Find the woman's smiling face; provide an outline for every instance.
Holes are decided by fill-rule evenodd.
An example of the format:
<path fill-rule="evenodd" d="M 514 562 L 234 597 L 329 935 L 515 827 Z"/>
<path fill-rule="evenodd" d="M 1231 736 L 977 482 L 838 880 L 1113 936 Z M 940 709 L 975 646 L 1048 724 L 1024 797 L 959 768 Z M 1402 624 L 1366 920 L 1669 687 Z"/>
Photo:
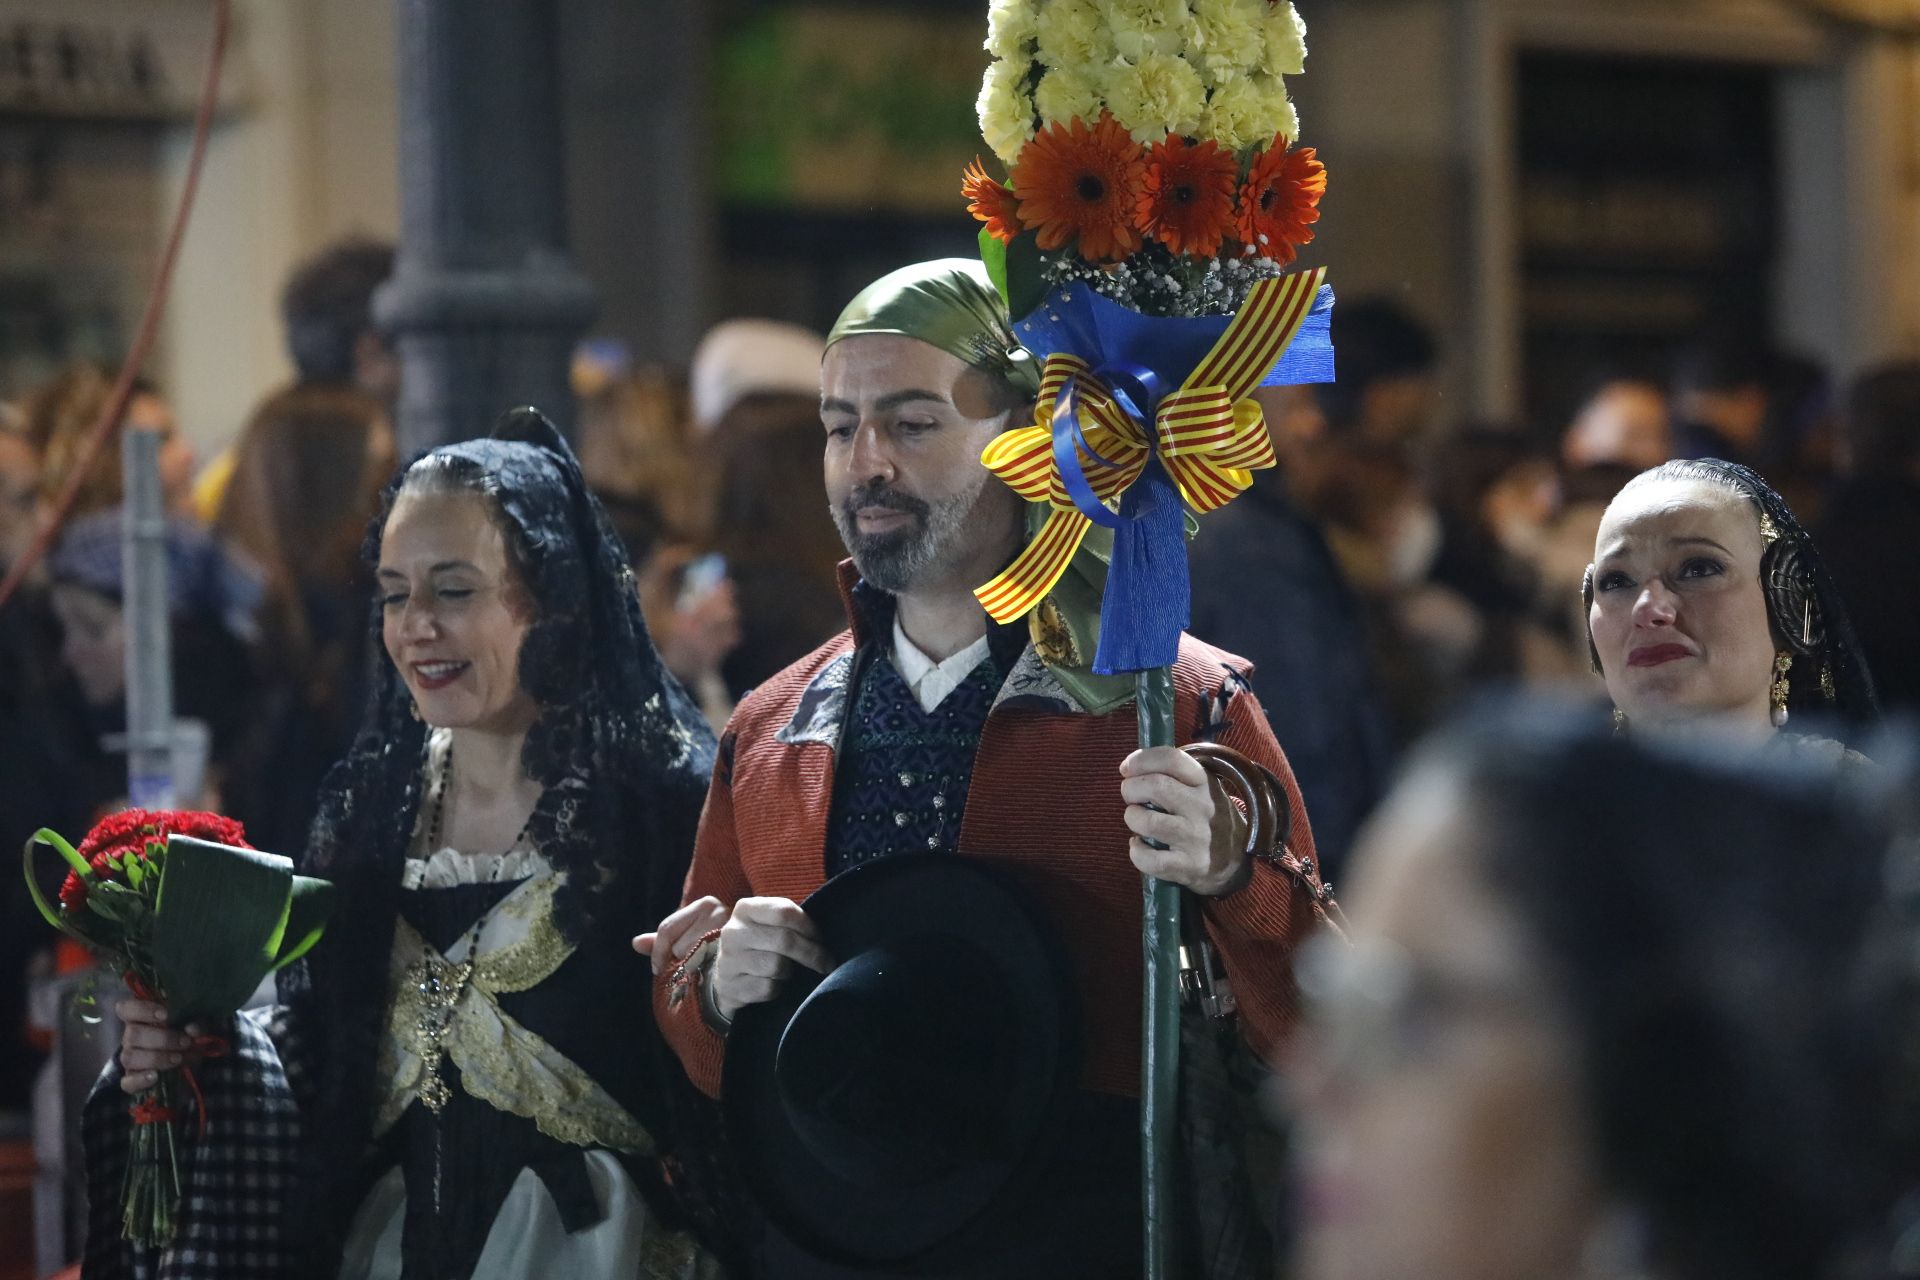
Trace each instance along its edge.
<path fill-rule="evenodd" d="M 1763 542 L 1756 508 L 1737 493 L 1708 481 L 1662 478 L 1626 488 L 1609 507 L 1597 535 L 1589 623 L 1608 692 L 1615 706 L 1636 723 L 1657 724 L 1725 716 L 1766 726 L 1775 652 L 1760 576 Z"/>
<path fill-rule="evenodd" d="M 535 719 L 538 707 L 521 686 L 518 675 L 520 650 L 534 618 L 534 607 L 508 557 L 505 539 L 482 497 L 473 493 L 403 492 L 394 503 L 384 528 L 378 572 L 384 646 L 413 698 L 422 719 L 433 726 L 500 732 L 524 731 Z"/>

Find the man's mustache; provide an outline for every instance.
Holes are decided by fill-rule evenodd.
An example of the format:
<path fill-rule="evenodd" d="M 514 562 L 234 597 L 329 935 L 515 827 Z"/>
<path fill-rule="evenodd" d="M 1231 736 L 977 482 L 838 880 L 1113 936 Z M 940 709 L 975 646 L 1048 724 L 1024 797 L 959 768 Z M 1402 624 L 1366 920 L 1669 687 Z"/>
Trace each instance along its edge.
<path fill-rule="evenodd" d="M 879 483 L 872 483 L 855 488 L 845 500 L 842 508 L 849 522 L 855 519 L 858 511 L 867 508 L 883 508 L 908 513 L 924 520 L 931 512 L 930 504 L 911 495 Z"/>

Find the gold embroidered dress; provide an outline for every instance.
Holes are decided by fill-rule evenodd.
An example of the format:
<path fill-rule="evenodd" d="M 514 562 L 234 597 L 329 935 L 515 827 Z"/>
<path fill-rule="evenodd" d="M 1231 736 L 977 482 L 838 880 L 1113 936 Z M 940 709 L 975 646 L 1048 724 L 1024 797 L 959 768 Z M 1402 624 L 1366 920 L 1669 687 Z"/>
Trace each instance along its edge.
<path fill-rule="evenodd" d="M 374 1179 L 349 1231 L 341 1277 L 443 1276 L 496 1280 L 552 1275 L 672 1276 L 705 1274 L 690 1238 L 655 1224 L 637 1182 L 654 1152 L 653 1136 L 595 1073 L 553 1042 L 580 1031 L 585 1052 L 610 1080 L 625 1049 L 605 1033 L 615 1002 L 604 989 L 606 972 L 555 927 L 552 907 L 562 879 L 539 851 L 523 844 L 501 854 L 470 855 L 450 848 L 423 849 L 418 834 L 402 874 L 403 906 L 389 963 L 389 1002 L 378 1051 L 373 1134 L 385 1171 Z M 429 740 L 429 785 L 437 785 L 450 736 L 439 730 Z"/>

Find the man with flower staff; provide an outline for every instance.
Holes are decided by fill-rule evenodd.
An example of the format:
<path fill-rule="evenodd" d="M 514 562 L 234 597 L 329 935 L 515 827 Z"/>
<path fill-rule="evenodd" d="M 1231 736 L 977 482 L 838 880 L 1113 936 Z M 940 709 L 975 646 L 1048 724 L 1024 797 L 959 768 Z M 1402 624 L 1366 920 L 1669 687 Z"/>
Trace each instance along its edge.
<path fill-rule="evenodd" d="M 1092 673 L 1099 555 L 1090 541 L 1029 622 L 993 624 L 975 589 L 1013 562 L 1028 542 L 1028 504 L 987 470 L 982 451 L 1033 420 L 1038 370 L 1012 337 L 1002 301 L 980 263 L 956 259 L 918 264 L 885 276 L 853 299 L 832 331 L 822 373 L 825 476 L 831 512 L 852 557 L 842 574 L 850 628 L 743 700 L 724 734 L 687 886 L 688 914 L 726 907 L 729 918 L 655 988 L 659 1023 L 697 1085 L 729 1106 L 735 1142 L 770 1223 L 760 1261 L 772 1276 L 1126 1276 L 1140 1273 L 1141 873 L 1191 889 L 1239 1002 L 1241 1029 L 1254 1051 L 1270 1053 L 1295 1015 L 1291 956 L 1322 895 L 1296 787 L 1238 658 L 1182 636 L 1172 671 L 1175 740 L 1218 742 L 1270 772 L 1295 821 L 1279 857 L 1251 857 L 1248 820 L 1190 754 L 1171 748 L 1135 751 L 1134 680 Z M 910 1230 L 917 1207 L 901 1188 L 900 1131 L 885 1124 L 890 1073 L 926 1067 L 890 1056 L 889 1029 L 858 1023 L 832 1044 L 808 1039 L 795 1006 L 842 962 L 804 903 L 821 885 L 915 856 L 977 863 L 1009 885 L 1053 936 L 1070 979 L 1060 1018 L 1078 1042 L 1078 1064 L 1037 1133 L 1023 1145 L 952 1130 L 913 1159 L 986 1166 L 994 1189 L 970 1221 Z M 737 1089 L 781 1096 L 798 1139 L 774 1142 Z M 817 1077 L 824 1059 L 841 1090 L 814 1110 L 795 1096 L 803 1062 Z M 801 1182 L 845 1185 L 842 1201 L 824 1201 Z M 993 1107 L 983 1104 L 976 1128 L 994 1130 Z"/>

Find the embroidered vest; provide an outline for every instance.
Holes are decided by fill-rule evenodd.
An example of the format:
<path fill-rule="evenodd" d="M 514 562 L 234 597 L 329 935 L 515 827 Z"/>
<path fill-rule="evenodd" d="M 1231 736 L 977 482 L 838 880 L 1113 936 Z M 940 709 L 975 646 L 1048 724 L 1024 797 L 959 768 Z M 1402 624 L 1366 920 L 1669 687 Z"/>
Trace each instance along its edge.
<path fill-rule="evenodd" d="M 879 654 L 867 668 L 841 750 L 836 796 L 826 844 L 826 870 L 828 877 L 874 858 L 907 852 L 950 852 L 956 847 L 980 737 L 1004 674 L 989 655 L 931 712 L 924 710 L 887 655 Z"/>

